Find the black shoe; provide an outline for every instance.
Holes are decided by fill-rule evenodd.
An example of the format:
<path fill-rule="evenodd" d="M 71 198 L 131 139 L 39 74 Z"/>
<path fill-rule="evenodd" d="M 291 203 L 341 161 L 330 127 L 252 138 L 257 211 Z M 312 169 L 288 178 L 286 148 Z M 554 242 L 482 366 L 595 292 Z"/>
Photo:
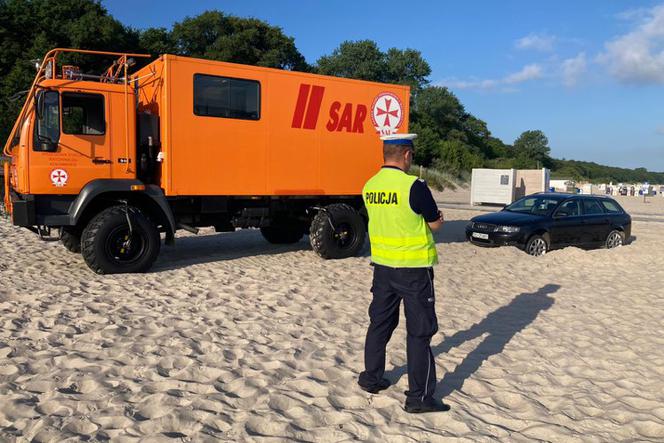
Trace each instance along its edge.
<path fill-rule="evenodd" d="M 440 401 L 431 399 L 424 402 L 410 401 L 405 403 L 404 410 L 409 413 L 417 413 L 440 412 L 445 412 L 450 410 L 450 406 Z"/>
<path fill-rule="evenodd" d="M 375 394 L 379 392 L 388 388 L 391 384 L 391 383 L 388 379 L 384 378 L 376 385 L 370 386 L 365 386 L 361 384 L 358 381 L 358 384 L 362 390 L 363 390 L 372 394 Z"/>

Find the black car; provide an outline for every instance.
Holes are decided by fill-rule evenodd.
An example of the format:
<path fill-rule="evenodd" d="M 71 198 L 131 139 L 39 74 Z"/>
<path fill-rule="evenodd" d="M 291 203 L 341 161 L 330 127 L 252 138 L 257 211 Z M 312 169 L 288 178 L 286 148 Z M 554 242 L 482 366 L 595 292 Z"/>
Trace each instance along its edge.
<path fill-rule="evenodd" d="M 551 249 L 569 246 L 594 247 L 604 246 L 610 248 L 621 246 L 631 237 L 631 218 L 614 199 L 603 196 L 577 195 L 562 193 L 538 193 L 521 198 L 498 212 L 478 216 L 473 218 L 466 228 L 466 238 L 474 244 L 484 246 L 513 245 L 525 250 L 528 254 L 536 256 L 542 255 Z"/>

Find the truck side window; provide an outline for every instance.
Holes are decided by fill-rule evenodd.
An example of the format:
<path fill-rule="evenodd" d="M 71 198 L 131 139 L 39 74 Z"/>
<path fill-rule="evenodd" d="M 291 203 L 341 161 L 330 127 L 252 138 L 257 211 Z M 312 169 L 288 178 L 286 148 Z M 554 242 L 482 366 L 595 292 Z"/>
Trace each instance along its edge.
<path fill-rule="evenodd" d="M 34 130 L 34 147 L 38 146 L 42 140 L 46 139 L 48 141 L 55 143 L 59 141 L 60 136 L 59 93 L 55 91 L 42 91 L 42 99 L 43 103 L 42 108 L 38 114 Z"/>
<path fill-rule="evenodd" d="M 206 116 L 253 120 L 258 120 L 260 116 L 260 85 L 259 81 L 206 75 L 200 74 L 194 74 L 194 114 L 200 116 Z"/>
<path fill-rule="evenodd" d="M 70 93 L 66 92 L 62 94 L 62 118 L 63 132 L 67 134 L 80 135 L 103 135 L 105 132 L 105 123 L 104 100 L 103 96 L 98 94 Z"/>

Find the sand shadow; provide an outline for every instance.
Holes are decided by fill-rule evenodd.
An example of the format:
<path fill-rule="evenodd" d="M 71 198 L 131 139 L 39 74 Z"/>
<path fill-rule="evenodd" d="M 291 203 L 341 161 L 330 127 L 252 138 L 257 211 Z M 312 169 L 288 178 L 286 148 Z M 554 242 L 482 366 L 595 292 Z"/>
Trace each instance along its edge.
<path fill-rule="evenodd" d="M 248 229 L 234 232 L 216 234 L 181 237 L 177 238 L 174 246 L 163 247 L 160 255 L 152 271 L 171 270 L 186 267 L 190 265 L 237 259 L 245 257 L 275 255 L 296 251 L 311 250 L 308 236 L 303 237 L 298 243 L 283 245 L 271 244 L 265 240 L 258 229 Z"/>
<path fill-rule="evenodd" d="M 480 344 L 466 356 L 462 362 L 452 372 L 446 373 L 437 386 L 436 397 L 442 398 L 461 388 L 466 380 L 476 372 L 489 357 L 501 353 L 511 339 L 536 319 L 540 312 L 548 309 L 553 305 L 555 300 L 548 295 L 557 291 L 562 286 L 555 284 L 548 284 L 533 293 L 523 293 L 515 297 L 508 305 L 501 307 L 487 315 L 480 323 L 475 324 L 468 329 L 447 337 L 439 344 L 431 348 L 435 356 L 448 352 L 452 348 L 482 336 L 488 334 Z M 386 372 L 385 376 L 395 384 L 407 370 L 407 366 L 402 366 Z"/>
<path fill-rule="evenodd" d="M 257 256 L 275 255 L 295 251 L 311 251 L 309 237 L 305 236 L 297 243 L 286 245 L 279 245 L 271 244 L 264 239 L 258 229 L 247 229 L 233 232 L 182 237 L 177 238 L 174 247 L 164 246 L 158 259 L 152 271 L 160 271 L 176 269 L 192 265 Z M 456 220 L 452 221 L 446 221 L 442 228 L 434 234 L 435 243 L 450 243 L 465 242 L 465 228 L 468 222 L 467 220 Z M 361 257 L 370 257 L 370 247 L 367 234 L 367 239 L 357 255 Z"/>
<path fill-rule="evenodd" d="M 434 233 L 434 238 L 436 243 L 461 243 L 466 242 L 466 237 L 465 230 L 470 220 L 453 220 L 451 221 L 445 221 L 442 227 L 438 231 Z"/>

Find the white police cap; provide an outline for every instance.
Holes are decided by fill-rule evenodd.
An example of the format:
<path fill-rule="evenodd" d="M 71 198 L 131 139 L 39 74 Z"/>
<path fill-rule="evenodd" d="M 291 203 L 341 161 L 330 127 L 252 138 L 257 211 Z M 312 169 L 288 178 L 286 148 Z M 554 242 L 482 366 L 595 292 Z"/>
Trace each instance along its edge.
<path fill-rule="evenodd" d="M 380 138 L 384 144 L 401 145 L 411 145 L 414 143 L 412 142 L 417 136 L 417 134 L 411 133 L 409 134 L 394 134 L 382 136 Z"/>

